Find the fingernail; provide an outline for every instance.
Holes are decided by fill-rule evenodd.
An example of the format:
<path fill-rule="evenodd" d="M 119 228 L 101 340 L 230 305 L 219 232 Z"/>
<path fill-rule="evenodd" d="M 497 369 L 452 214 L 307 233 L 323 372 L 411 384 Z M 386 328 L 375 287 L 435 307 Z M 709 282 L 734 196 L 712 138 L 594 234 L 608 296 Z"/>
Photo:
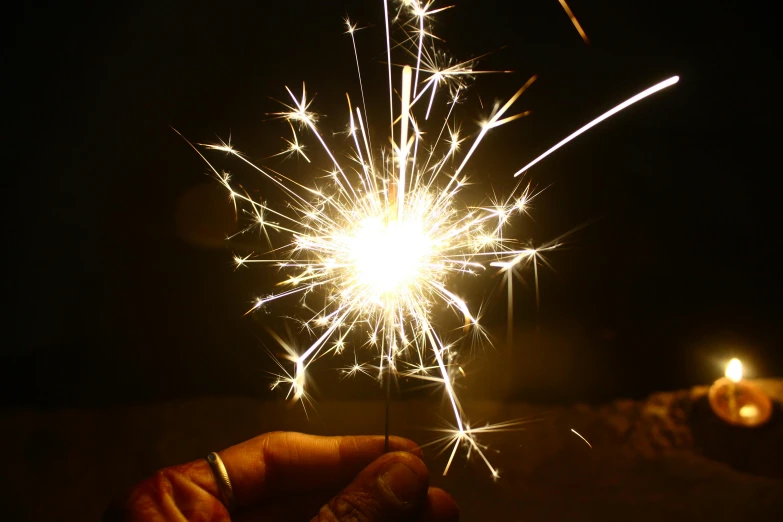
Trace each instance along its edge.
<path fill-rule="evenodd" d="M 393 501 L 401 503 L 411 503 L 418 500 L 422 495 L 422 491 L 425 486 L 421 476 L 413 471 L 412 469 L 403 463 L 396 462 L 391 464 L 385 472 L 379 477 L 378 481 L 384 491 L 390 496 Z"/>

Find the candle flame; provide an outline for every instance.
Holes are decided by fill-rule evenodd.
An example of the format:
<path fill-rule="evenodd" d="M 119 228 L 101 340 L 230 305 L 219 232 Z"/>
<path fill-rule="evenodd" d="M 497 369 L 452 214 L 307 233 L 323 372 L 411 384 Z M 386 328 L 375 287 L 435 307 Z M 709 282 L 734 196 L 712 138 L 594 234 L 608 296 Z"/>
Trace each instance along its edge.
<path fill-rule="evenodd" d="M 738 382 L 742 379 L 743 369 L 741 361 L 736 358 L 731 359 L 726 368 L 725 376 L 734 382 Z"/>

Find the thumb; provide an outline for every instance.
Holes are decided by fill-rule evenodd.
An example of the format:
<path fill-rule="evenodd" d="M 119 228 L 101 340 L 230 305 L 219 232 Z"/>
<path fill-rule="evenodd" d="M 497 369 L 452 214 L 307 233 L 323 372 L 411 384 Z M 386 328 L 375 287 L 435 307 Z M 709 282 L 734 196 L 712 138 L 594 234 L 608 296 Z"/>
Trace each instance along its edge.
<path fill-rule="evenodd" d="M 428 488 L 428 470 L 422 461 L 414 455 L 406 452 L 394 452 L 382 456 L 369 465 L 356 477 L 354 481 L 322 508 L 312 522 L 394 522 L 408 520 L 423 509 L 426 503 Z"/>

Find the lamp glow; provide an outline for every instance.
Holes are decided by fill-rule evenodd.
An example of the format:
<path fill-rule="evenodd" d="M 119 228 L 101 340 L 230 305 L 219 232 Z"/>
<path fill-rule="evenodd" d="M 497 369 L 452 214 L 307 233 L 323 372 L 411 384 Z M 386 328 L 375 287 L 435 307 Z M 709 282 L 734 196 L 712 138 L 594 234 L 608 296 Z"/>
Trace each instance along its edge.
<path fill-rule="evenodd" d="M 724 377 L 716 381 L 710 388 L 708 394 L 708 399 L 713 412 L 724 421 L 734 426 L 751 427 L 759 426 L 767 422 L 771 415 L 772 408 L 770 399 L 758 386 L 743 379 L 743 366 L 740 360 L 733 357 L 726 366 Z"/>

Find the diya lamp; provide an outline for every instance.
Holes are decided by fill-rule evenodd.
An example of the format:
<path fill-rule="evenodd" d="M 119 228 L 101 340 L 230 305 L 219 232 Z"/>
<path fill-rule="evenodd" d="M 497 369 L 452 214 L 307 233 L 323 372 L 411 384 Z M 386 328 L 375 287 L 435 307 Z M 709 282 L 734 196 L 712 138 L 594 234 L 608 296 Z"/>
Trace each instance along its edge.
<path fill-rule="evenodd" d="M 760 426 L 769 420 L 773 406 L 768 396 L 757 386 L 749 382 L 742 380 L 743 368 L 739 359 L 734 358 L 728 363 L 724 377 L 717 380 L 710 388 L 708 394 L 709 403 L 714 413 L 723 420 L 731 425 L 747 427 Z"/>

